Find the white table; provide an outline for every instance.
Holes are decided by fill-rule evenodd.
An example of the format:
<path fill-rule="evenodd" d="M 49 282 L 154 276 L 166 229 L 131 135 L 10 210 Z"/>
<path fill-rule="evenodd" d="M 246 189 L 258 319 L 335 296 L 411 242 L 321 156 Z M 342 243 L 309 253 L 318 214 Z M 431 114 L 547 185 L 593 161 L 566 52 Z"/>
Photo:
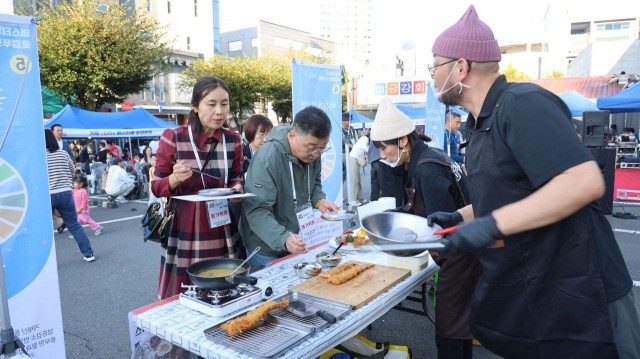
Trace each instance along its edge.
<path fill-rule="evenodd" d="M 212 317 L 186 307 L 179 303 L 178 295 L 129 312 L 132 334 L 140 329 L 162 338 L 191 352 L 208 359 L 217 358 L 251 358 L 206 339 L 203 331 L 234 316 L 237 312 L 225 317 Z M 312 335 L 285 353 L 281 358 L 314 358 L 348 338 L 357 334 L 400 302 L 431 277 L 439 268 L 430 258 L 428 265 L 423 269 L 413 272 L 410 276 L 359 309 L 353 311 L 336 323 Z M 315 261 L 315 253 L 326 249 L 328 244 L 324 243 L 301 255 L 285 257 L 274 264 L 252 275 L 259 278 L 269 280 L 274 286 L 274 294 L 271 300 L 287 293 L 289 288 L 303 281 L 293 271 L 293 264 L 302 261 Z M 388 256 L 380 252 L 351 252 L 345 251 L 343 261 L 355 260 L 377 264 L 386 265 Z"/>

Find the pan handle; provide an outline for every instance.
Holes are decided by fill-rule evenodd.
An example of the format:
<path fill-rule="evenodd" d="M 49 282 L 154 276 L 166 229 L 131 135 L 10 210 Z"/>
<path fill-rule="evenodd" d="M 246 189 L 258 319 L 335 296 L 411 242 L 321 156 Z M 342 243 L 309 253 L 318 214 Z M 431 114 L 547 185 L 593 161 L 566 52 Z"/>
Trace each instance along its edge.
<path fill-rule="evenodd" d="M 324 310 L 318 310 L 315 314 L 330 324 L 332 324 L 336 323 L 337 320 L 335 316 L 328 312 Z"/>
<path fill-rule="evenodd" d="M 251 285 L 256 285 L 258 280 L 256 277 L 250 276 L 234 275 L 229 276 L 225 277 L 225 280 L 230 283 L 236 284 L 243 283 Z"/>

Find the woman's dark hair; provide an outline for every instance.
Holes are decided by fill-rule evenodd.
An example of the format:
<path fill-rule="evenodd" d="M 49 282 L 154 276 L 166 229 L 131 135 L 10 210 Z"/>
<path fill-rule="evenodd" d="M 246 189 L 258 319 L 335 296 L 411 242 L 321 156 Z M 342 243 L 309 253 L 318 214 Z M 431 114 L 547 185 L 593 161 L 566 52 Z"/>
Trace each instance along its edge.
<path fill-rule="evenodd" d="M 331 121 L 325 112 L 319 108 L 312 106 L 308 106 L 297 113 L 294 118 L 293 129 L 298 133 L 303 136 L 309 135 L 320 139 L 324 139 L 329 137 L 331 133 Z"/>
<path fill-rule="evenodd" d="M 193 89 L 191 102 L 192 108 L 188 116 L 188 125 L 195 124 L 195 133 L 203 133 L 203 128 L 198 116 L 194 109 L 197 108 L 200 103 L 205 96 L 216 88 L 220 87 L 226 91 L 231 99 L 230 92 L 225 82 L 220 78 L 213 76 L 207 76 L 199 79 L 195 84 Z"/>
<path fill-rule="evenodd" d="M 87 179 L 85 175 L 81 173 L 77 173 L 72 176 L 72 181 L 76 183 L 80 183 L 82 186 L 82 188 L 86 188 L 88 187 L 88 183 Z"/>
<path fill-rule="evenodd" d="M 44 130 L 45 140 L 45 144 L 47 152 L 52 153 L 58 151 L 60 148 L 56 139 L 51 129 L 46 129 Z"/>
<path fill-rule="evenodd" d="M 266 131 L 272 130 L 273 126 L 272 122 L 265 116 L 258 114 L 253 114 L 247 121 L 244 128 L 245 136 L 248 142 L 251 143 L 255 139 L 255 135 L 259 132 L 260 128 Z"/>
<path fill-rule="evenodd" d="M 147 153 L 147 149 L 150 149 L 150 146 L 145 146 L 141 155 L 140 155 L 144 160 L 148 162 L 149 161 L 151 156 L 147 156 L 146 151 Z M 153 154 L 153 149 L 152 151 L 152 156 Z"/>
<path fill-rule="evenodd" d="M 415 130 L 407 135 L 408 141 L 412 149 L 415 148 L 418 142 L 430 142 L 431 140 L 430 138 L 424 135 L 420 134 Z M 376 148 L 380 148 L 384 146 L 395 145 L 397 146 L 399 138 L 389 140 L 381 141 L 373 141 Z"/>

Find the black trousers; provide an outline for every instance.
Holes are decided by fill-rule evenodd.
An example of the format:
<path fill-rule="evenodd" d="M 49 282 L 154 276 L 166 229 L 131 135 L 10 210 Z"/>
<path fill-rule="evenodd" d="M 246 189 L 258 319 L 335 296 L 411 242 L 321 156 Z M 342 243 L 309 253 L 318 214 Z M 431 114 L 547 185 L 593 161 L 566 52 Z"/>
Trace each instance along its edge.
<path fill-rule="evenodd" d="M 440 336 L 436 334 L 436 343 L 438 351 L 438 359 L 472 359 L 473 355 L 473 347 L 472 340 L 462 340 L 445 338 Z"/>

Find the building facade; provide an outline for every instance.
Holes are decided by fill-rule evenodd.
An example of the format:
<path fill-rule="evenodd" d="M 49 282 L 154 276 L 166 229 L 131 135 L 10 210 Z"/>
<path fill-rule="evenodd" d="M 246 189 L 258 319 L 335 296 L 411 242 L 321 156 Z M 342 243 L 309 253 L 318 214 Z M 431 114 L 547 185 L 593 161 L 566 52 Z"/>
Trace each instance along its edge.
<path fill-rule="evenodd" d="M 217 42 L 219 43 L 218 0 L 118 0 L 121 4 L 130 6 L 131 10 L 146 13 L 158 21 L 167 30 L 166 39 L 171 45 L 174 51 L 166 61 L 170 65 L 168 71 L 153 78 L 141 93 L 129 96 L 124 103 L 132 103 L 135 108 L 143 108 L 155 115 L 174 123 L 183 124 L 190 109 L 191 89 L 183 89 L 181 85 L 183 78 L 181 74 L 192 62 L 201 59 L 205 59 L 214 55 Z M 122 105 L 117 105 L 118 110 L 122 110 Z"/>
<path fill-rule="evenodd" d="M 630 9 L 613 6 L 607 7 L 586 6 L 582 8 L 570 8 L 560 3 L 549 6 L 543 17 L 539 19 L 538 26 L 530 35 L 528 39 L 520 39 L 507 42 L 499 40 L 503 56 L 501 68 L 513 65 L 518 71 L 523 72 L 532 79 L 539 79 L 551 77 L 555 71 L 569 77 L 598 76 L 618 74 L 623 71 L 634 74 L 640 74 L 640 8 L 635 12 Z"/>
<path fill-rule="evenodd" d="M 336 62 L 344 65 L 350 76 L 361 76 L 369 70 L 372 60 L 372 37 L 373 27 L 372 20 L 373 6 L 371 0 L 325 0 L 320 2 L 319 26 L 314 31 L 320 38 L 334 42 Z"/>
<path fill-rule="evenodd" d="M 318 37 L 312 36 L 307 32 L 290 28 L 261 20 L 256 27 L 252 27 L 238 30 L 221 33 L 221 54 L 234 58 L 243 56 L 252 57 L 260 57 L 267 54 L 276 56 L 288 54 L 291 49 L 298 51 L 303 50 L 315 55 L 323 55 L 329 57 L 333 56 L 334 52 L 334 44 L 330 41 Z"/>

